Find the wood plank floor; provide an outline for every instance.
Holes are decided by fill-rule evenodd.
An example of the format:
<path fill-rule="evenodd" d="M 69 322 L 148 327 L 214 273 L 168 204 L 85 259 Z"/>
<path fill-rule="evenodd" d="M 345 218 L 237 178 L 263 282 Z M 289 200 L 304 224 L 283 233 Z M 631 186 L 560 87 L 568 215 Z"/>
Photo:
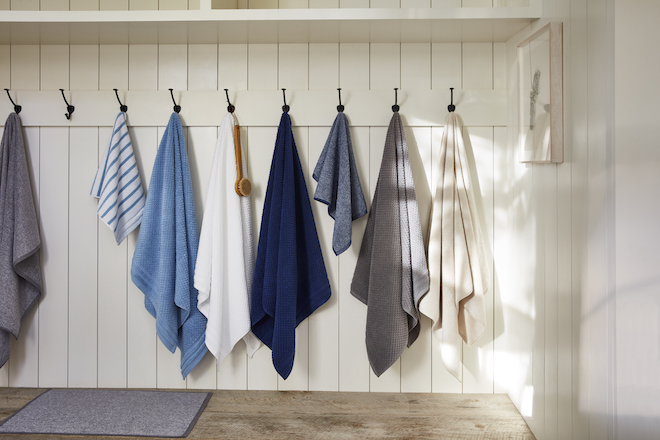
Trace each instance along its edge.
<path fill-rule="evenodd" d="M 311 439 L 436 439 L 459 440 L 494 439 L 509 440 L 534 440 L 533 435 L 507 395 L 463 394 L 421 394 L 243 391 L 213 391 L 213 396 L 188 438 L 193 439 L 268 439 L 306 440 Z M 0 388 L 0 421 L 7 418 L 45 390 L 37 389 Z M 72 440 L 86 438 L 98 440 L 117 440 L 131 437 L 122 437 L 39 435 L 0 435 L 2 439 Z"/>

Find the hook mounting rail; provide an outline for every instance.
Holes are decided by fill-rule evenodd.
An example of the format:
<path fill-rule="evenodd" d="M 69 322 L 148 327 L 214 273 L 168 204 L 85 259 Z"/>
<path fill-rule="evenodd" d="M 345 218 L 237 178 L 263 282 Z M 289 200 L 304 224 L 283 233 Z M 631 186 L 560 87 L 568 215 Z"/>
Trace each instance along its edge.
<path fill-rule="evenodd" d="M 21 106 L 16 104 L 11 97 L 10 93 L 8 88 L 3 89 L 7 92 L 7 95 L 13 106 L 14 106 L 14 110 L 16 114 L 19 114 L 21 112 L 22 108 Z"/>
<path fill-rule="evenodd" d="M 66 103 L 67 107 L 67 113 L 65 113 L 65 118 L 66 116 L 67 120 L 70 120 L 73 112 L 74 112 L 75 108 L 74 106 L 69 104 L 66 98 L 64 93 L 64 89 L 58 89 L 60 90 L 65 103 Z"/>

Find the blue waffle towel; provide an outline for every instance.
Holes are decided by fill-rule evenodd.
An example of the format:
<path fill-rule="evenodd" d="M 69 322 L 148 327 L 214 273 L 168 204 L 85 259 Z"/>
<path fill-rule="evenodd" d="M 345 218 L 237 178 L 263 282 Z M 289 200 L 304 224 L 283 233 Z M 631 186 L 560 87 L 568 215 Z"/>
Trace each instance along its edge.
<path fill-rule="evenodd" d="M 291 121 L 288 113 L 283 113 L 279 127 L 263 209 L 252 294 L 251 320 L 253 333 L 272 350 L 273 363 L 279 375 L 286 379 L 293 368 L 295 349 L 295 327 L 329 299 L 331 292 L 313 216 L 306 184 L 291 128 Z"/>
<path fill-rule="evenodd" d="M 318 183 L 314 198 L 328 205 L 328 213 L 335 221 L 333 236 L 333 249 L 336 255 L 341 254 L 350 247 L 352 235 L 352 221 L 363 216 L 368 212 L 354 158 L 347 116 L 343 112 L 339 112 L 334 122 L 323 150 L 316 165 L 313 176 Z"/>
<path fill-rule="evenodd" d="M 181 370 L 184 379 L 206 353 L 205 334 L 207 319 L 197 308 L 197 291 L 193 286 L 193 276 L 198 247 L 198 233 L 189 167 L 182 127 L 178 114 L 173 112 L 161 141 L 152 172 L 141 225 L 132 264 L 131 274 L 133 282 L 145 295 L 145 306 L 156 320 L 157 334 L 165 346 L 173 353 L 177 347 L 181 350 Z"/>

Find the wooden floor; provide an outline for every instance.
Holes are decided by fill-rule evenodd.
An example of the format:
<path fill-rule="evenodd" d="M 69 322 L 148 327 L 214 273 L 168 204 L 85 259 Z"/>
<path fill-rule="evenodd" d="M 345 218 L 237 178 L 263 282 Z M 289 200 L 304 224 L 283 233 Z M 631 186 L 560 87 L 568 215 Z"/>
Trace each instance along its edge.
<path fill-rule="evenodd" d="M 355 393 L 317 392 L 237 391 L 214 391 L 213 396 L 188 438 L 193 439 L 264 439 L 268 440 L 283 439 L 290 440 L 301 439 L 437 439 L 460 440 L 493 439 L 510 440 L 535 438 L 507 395 Z M 4 420 L 45 390 L 33 389 L 0 388 L 0 420 Z M 0 435 L 1 439 L 69 440 L 87 438 L 99 440 L 118 440 L 130 437 L 95 437 L 48 435 Z"/>

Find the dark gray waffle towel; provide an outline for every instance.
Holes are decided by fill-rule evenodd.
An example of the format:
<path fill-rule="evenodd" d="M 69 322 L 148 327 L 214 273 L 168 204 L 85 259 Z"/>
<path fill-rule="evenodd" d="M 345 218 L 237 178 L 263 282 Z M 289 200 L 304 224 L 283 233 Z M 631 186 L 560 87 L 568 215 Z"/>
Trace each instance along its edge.
<path fill-rule="evenodd" d="M 404 132 L 399 113 L 395 112 L 389 124 L 381 166 L 368 220 L 351 286 L 351 293 L 367 305 L 366 344 L 371 368 L 378 377 L 391 366 L 401 355 L 405 347 L 411 345 L 419 334 L 419 301 L 429 288 L 429 274 L 425 255 L 417 202 Z"/>
<path fill-rule="evenodd" d="M 22 318 L 37 302 L 41 295 L 41 280 L 39 256 L 37 252 L 41 243 L 29 176 L 20 119 L 16 113 L 11 113 L 6 122 L 0 148 L 0 284 L 2 288 L 0 292 L 0 367 L 8 361 L 10 349 L 10 334 L 18 338 Z"/>
<path fill-rule="evenodd" d="M 313 173 L 313 177 L 318 183 L 314 198 L 328 205 L 328 213 L 335 221 L 333 236 L 333 250 L 337 256 L 350 247 L 352 235 L 352 221 L 363 216 L 368 212 L 354 158 L 347 116 L 343 112 L 339 112 L 334 122 L 327 140 Z"/>

